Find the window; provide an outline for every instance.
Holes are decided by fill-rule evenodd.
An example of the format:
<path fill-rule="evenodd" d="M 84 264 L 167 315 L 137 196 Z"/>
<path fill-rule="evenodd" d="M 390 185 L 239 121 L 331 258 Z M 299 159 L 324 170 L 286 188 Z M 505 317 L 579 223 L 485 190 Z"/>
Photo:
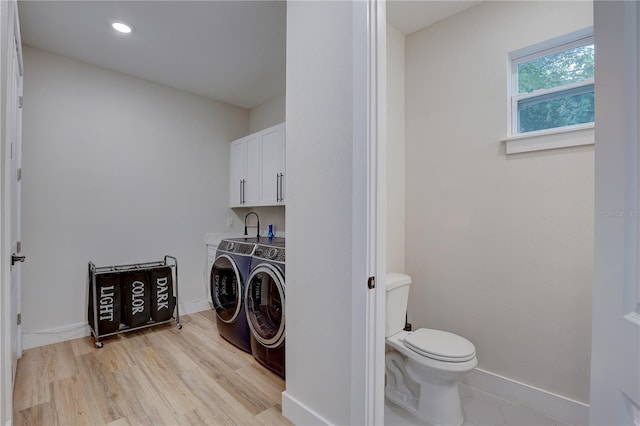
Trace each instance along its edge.
<path fill-rule="evenodd" d="M 568 130 L 572 128 L 581 129 L 585 124 L 594 122 L 594 67 L 595 59 L 593 37 L 593 32 L 590 28 L 513 52 L 509 55 L 511 64 L 511 113 L 510 132 L 511 136 L 543 131 L 550 132 L 556 129 Z"/>

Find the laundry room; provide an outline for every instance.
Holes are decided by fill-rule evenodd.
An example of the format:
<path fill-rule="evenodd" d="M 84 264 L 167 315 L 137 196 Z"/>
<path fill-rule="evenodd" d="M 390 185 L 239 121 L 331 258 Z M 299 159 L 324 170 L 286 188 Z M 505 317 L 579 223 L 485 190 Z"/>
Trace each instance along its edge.
<path fill-rule="evenodd" d="M 250 233 L 265 236 L 270 228 L 279 238 L 285 234 L 284 169 L 278 173 L 278 202 L 243 200 L 242 206 L 233 203 L 231 185 L 233 143 L 277 126 L 282 143 L 275 155 L 265 147 L 260 156 L 281 155 L 279 166 L 284 167 L 286 2 L 18 2 L 24 68 L 22 118 L 22 250 L 27 259 L 21 270 L 22 350 L 42 351 L 56 343 L 85 337 L 89 334 L 87 304 L 93 305 L 87 287 L 87 263 L 98 282 L 108 267 L 154 262 L 169 255 L 178 260 L 174 279 L 182 336 L 186 340 L 195 327 L 188 314 L 206 312 L 210 345 L 229 345 L 216 331 L 216 316 L 210 300 L 211 271 L 207 269 L 207 236 L 213 233 L 241 237 L 247 224 Z M 265 381 L 267 390 L 253 398 L 248 414 L 256 416 L 277 406 L 284 382 L 275 375 Z M 260 381 L 261 371 L 255 372 L 251 350 L 240 359 L 233 344 L 228 355 L 211 356 L 210 364 L 224 358 L 238 371 L 227 372 L 242 381 L 242 374 L 253 374 L 251 381 Z M 111 344 L 142 332 L 95 339 L 109 357 Z M 92 408 L 89 420 L 98 423 L 116 420 L 115 416 Z M 117 33 L 110 25 L 115 22 L 129 24 L 131 33 Z M 74 358 L 59 347 L 51 359 Z M 81 417 L 57 417 L 59 422 L 84 423 Z M 29 409 L 34 399 L 26 399 L 17 408 Z M 251 178 L 262 171 L 262 163 L 250 170 Z M 276 400 L 264 397 L 280 387 Z M 248 415 L 238 408 L 236 418 Z M 191 334 L 191 343 L 196 345 L 198 337 Z"/>
<path fill-rule="evenodd" d="M 631 377 L 638 370 L 624 354 L 640 354 L 636 335 L 615 341 L 630 349 L 610 364 L 610 324 L 602 325 L 603 312 L 640 325 L 637 305 L 612 315 L 611 299 L 640 300 L 640 287 L 631 287 L 613 272 L 638 266 L 625 235 L 637 235 L 637 197 L 611 190 L 626 185 L 637 193 L 637 172 L 613 129 L 633 129 L 619 107 L 629 79 L 613 78 L 637 46 L 616 28 L 638 35 L 640 8 L 635 2 L 551 1 L 56 1 L 0 1 L 0 19 L 1 65 L 16 77 L 12 92 L 0 91 L 6 110 L 15 99 L 16 116 L 3 112 L 2 152 L 17 169 L 5 172 L 3 222 L 4 283 L 11 281 L 11 290 L 2 287 L 0 411 L 6 424 L 382 424 L 597 425 L 614 412 L 617 425 L 640 413 Z M 567 86 L 520 89 L 519 65 L 574 50 L 590 71 Z M 579 99 L 593 115 L 556 128 L 521 129 L 521 110 L 564 98 Z M 141 311 L 141 285 L 154 290 L 145 303 L 175 307 L 173 317 L 145 311 L 141 323 L 130 315 Z M 593 47 L 600 36 L 601 69 L 609 91 L 598 91 L 593 72 Z M 596 144 L 593 93 L 608 102 L 597 128 L 611 144 Z M 623 226 L 597 214 L 594 205 L 625 214 Z M 594 237 L 615 231 L 607 246 Z M 637 113 L 637 97 L 623 104 Z M 625 404 L 607 399 L 614 389 Z M 104 317 L 115 324 L 99 331 Z M 117 303 L 114 284 L 124 292 Z"/>
<path fill-rule="evenodd" d="M 208 308 L 207 289 L 203 281 L 206 265 L 205 233 L 216 231 L 242 234 L 247 209 L 230 210 L 230 142 L 284 121 L 285 4 L 265 3 L 264 10 L 254 10 L 258 5 L 242 2 L 226 11 L 224 2 L 193 2 L 190 8 L 173 2 L 116 4 L 87 2 L 26 2 L 20 4 L 24 49 L 23 176 L 23 246 L 36 268 L 23 268 L 23 282 L 51 282 L 50 272 L 64 278 L 49 286 L 23 286 L 23 330 L 26 348 L 46 342 L 47 332 L 84 333 L 86 310 L 86 289 L 77 286 L 86 279 L 86 270 L 77 266 L 91 261 L 104 265 L 151 261 L 170 253 L 180 260 L 180 304 L 185 314 Z M 284 206 L 258 208 L 265 235 L 269 223 L 279 232 L 284 232 Z M 202 41 L 178 39 L 167 27 L 173 24 L 178 27 L 213 28 L 220 32 L 228 31 L 227 39 L 193 32 L 192 37 Z M 116 17 L 135 26 L 132 34 L 117 34 L 107 24 Z M 236 71 L 245 63 L 262 72 L 262 88 L 256 75 Z M 180 53 L 183 44 L 189 44 L 194 49 Z M 146 72 L 152 73 L 146 79 L 134 76 Z M 268 61 L 257 61 L 268 52 Z M 128 73 L 114 71 L 121 65 Z M 218 80 L 227 76 L 222 89 Z M 215 96 L 203 90 L 219 90 Z M 218 69 L 205 69 L 221 62 Z M 210 22 L 213 14 L 219 22 Z M 97 37 L 87 44 L 87 37 Z"/>

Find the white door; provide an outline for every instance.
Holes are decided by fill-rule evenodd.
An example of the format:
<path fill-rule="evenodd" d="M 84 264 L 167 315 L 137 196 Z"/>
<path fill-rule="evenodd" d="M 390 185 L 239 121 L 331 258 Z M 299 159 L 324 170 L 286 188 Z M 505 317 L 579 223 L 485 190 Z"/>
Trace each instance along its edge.
<path fill-rule="evenodd" d="M 276 205 L 283 204 L 284 200 L 284 196 L 283 192 L 284 186 L 283 182 L 284 178 L 285 160 L 285 125 L 281 124 L 265 131 L 260 133 L 261 143 L 262 164 L 261 189 L 261 205 Z"/>
<path fill-rule="evenodd" d="M 11 198 L 11 249 L 12 253 L 11 280 L 11 316 L 12 320 L 11 337 L 12 370 L 13 378 L 15 378 L 17 360 L 21 355 L 22 351 L 21 314 L 21 289 L 20 284 L 21 264 L 24 259 L 21 253 L 21 228 L 20 224 L 21 206 L 21 129 L 22 67 L 21 46 L 17 39 L 14 35 L 11 45 L 9 65 L 10 69 L 7 99 L 7 139 L 10 144 L 11 168 L 10 172 Z M 19 29 L 16 24 L 16 34 Z"/>
<path fill-rule="evenodd" d="M 20 266 L 12 265 L 13 256 L 18 255 L 20 232 L 20 184 L 17 173 L 20 167 L 21 143 L 21 110 L 19 106 L 22 87 L 22 63 L 20 35 L 16 1 L 11 1 L 0 4 L 0 25 L 6 25 L 6 31 L 0 40 L 6 49 L 0 61 L 5 69 L 2 85 L 2 113 L 4 120 L 2 131 L 2 198 L 2 231 L 0 235 L 2 259 L 1 297 L 0 320 L 1 352 L 2 370 L 0 374 L 1 390 L 0 388 L 1 415 L 0 420 L 7 425 L 12 423 L 12 394 L 17 362 L 22 350 L 21 329 L 18 320 L 21 309 Z"/>
<path fill-rule="evenodd" d="M 230 150 L 230 207 L 241 207 L 244 202 L 244 187 L 246 179 L 246 170 L 247 164 L 246 160 L 247 156 L 247 144 L 245 138 L 231 143 Z"/>
<path fill-rule="evenodd" d="M 244 185 L 244 206 L 255 206 L 260 205 L 261 166 L 261 145 L 258 133 L 247 137 L 246 176 L 246 181 Z"/>
<path fill-rule="evenodd" d="M 595 217 L 595 258 L 594 269 L 590 425 L 640 425 L 640 187 L 638 179 L 640 171 L 639 114 L 640 63 L 639 40 L 640 5 L 635 1 L 620 2 L 596 1 L 594 10 L 596 55 L 597 64 L 596 74 Z"/>

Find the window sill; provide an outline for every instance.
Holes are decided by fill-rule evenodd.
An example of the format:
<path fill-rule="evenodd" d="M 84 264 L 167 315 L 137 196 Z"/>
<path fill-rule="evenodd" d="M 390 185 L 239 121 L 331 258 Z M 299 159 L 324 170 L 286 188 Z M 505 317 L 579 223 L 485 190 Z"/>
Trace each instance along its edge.
<path fill-rule="evenodd" d="M 595 140 L 594 135 L 594 123 L 588 123 L 579 125 L 561 128 L 543 130 L 514 135 L 502 139 L 506 146 L 506 155 L 545 150 L 588 145 L 593 145 Z"/>

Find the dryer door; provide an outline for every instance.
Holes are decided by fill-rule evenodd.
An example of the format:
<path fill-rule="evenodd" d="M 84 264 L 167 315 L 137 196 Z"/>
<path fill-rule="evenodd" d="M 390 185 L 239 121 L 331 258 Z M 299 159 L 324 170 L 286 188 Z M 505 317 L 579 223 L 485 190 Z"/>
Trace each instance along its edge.
<path fill-rule="evenodd" d="M 284 287 L 284 278 L 280 271 L 272 265 L 264 263 L 259 265 L 253 269 L 248 279 L 245 296 L 245 309 L 248 323 L 254 337 L 259 343 L 268 348 L 278 347 L 284 340 L 285 336 Z"/>
<path fill-rule="evenodd" d="M 235 261 L 225 254 L 221 254 L 216 258 L 211 269 L 210 278 L 210 285 L 211 297 L 214 309 L 218 318 L 226 323 L 236 322 L 242 306 L 242 289 L 243 287 L 242 278 Z"/>

